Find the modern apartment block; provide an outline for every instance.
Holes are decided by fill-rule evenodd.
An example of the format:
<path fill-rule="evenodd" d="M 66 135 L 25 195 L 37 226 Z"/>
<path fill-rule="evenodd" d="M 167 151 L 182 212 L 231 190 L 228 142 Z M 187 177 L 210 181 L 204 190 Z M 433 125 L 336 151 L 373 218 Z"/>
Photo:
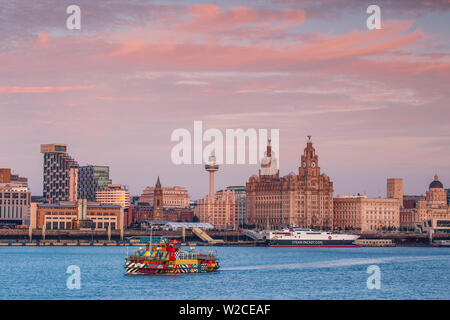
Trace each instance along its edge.
<path fill-rule="evenodd" d="M 43 171 L 43 197 L 47 202 L 54 203 L 61 201 L 77 201 L 78 163 L 71 157 L 67 153 L 67 147 L 63 144 L 43 144 L 41 147 L 41 152 L 44 156 Z"/>
<path fill-rule="evenodd" d="M 213 225 L 217 229 L 233 229 L 238 226 L 235 225 L 236 201 L 234 191 L 227 190 L 221 191 L 212 196 L 208 195 L 202 199 L 198 200 L 195 209 L 194 214 L 198 217 L 200 222 L 209 223 Z"/>
<path fill-rule="evenodd" d="M 30 200 L 31 196 L 27 184 L 27 179 L 20 177 L 17 175 L 11 174 L 11 169 L 0 169 L 0 224 L 5 225 L 25 225 L 29 224 L 30 214 Z"/>
<path fill-rule="evenodd" d="M 236 204 L 235 223 L 236 227 L 242 227 L 246 222 L 246 187 L 244 186 L 228 186 L 225 190 L 229 191 L 233 191 L 235 196 Z"/>
<path fill-rule="evenodd" d="M 96 201 L 96 192 L 107 189 L 108 185 L 112 184 L 112 181 L 109 177 L 109 166 L 100 166 L 88 165 L 86 166 L 80 166 L 78 169 L 78 182 L 77 186 L 78 194 L 78 199 L 86 199 L 89 201 Z"/>
<path fill-rule="evenodd" d="M 130 201 L 131 199 L 130 194 L 126 187 L 119 184 L 109 184 L 105 190 L 97 191 L 96 196 L 96 201 L 103 204 L 112 205 L 119 205 L 123 207 L 121 208 L 127 209 L 130 205 Z"/>

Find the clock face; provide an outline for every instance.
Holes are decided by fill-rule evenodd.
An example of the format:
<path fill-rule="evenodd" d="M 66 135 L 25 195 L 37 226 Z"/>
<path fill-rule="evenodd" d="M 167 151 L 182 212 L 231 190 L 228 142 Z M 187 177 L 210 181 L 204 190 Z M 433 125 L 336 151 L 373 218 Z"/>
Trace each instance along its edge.
<path fill-rule="evenodd" d="M 306 168 L 306 162 L 303 162 L 302 164 L 303 168 Z"/>
<path fill-rule="evenodd" d="M 315 162 L 312 162 L 311 165 L 312 168 L 315 168 L 316 165 Z"/>

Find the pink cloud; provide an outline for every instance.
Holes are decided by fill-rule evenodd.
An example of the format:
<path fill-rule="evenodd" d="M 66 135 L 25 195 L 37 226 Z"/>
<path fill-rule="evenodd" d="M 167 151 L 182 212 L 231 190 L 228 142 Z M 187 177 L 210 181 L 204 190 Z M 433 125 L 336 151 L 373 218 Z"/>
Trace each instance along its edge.
<path fill-rule="evenodd" d="M 0 93 L 12 94 L 21 93 L 44 93 L 63 92 L 72 91 L 89 90 L 95 88 L 95 86 L 87 86 L 80 85 L 76 86 L 0 86 Z"/>
<path fill-rule="evenodd" d="M 49 34 L 45 33 L 40 33 L 38 37 L 38 44 L 42 45 L 46 45 L 50 43 L 51 41 L 51 36 Z"/>

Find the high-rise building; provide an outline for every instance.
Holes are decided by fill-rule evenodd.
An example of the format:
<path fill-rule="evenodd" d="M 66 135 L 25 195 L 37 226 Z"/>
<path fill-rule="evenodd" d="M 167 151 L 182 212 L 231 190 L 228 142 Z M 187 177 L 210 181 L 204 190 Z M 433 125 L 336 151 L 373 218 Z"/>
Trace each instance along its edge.
<path fill-rule="evenodd" d="M 86 166 L 80 166 L 78 169 L 78 199 L 86 199 L 89 201 L 95 201 L 97 191 L 106 190 L 108 185 L 112 184 L 112 180 L 109 178 L 109 166 L 100 166 L 88 165 Z"/>
<path fill-rule="evenodd" d="M 9 168 L 0 168 L 0 183 L 11 183 L 17 186 L 18 185 L 25 187 L 28 187 L 28 179 L 24 177 L 21 177 L 17 174 L 15 174 L 11 173 L 11 169 Z"/>
<path fill-rule="evenodd" d="M 9 183 L 11 180 L 11 169 L 7 168 L 0 168 L 0 183 Z"/>
<path fill-rule="evenodd" d="M 0 169 L 0 224 L 7 225 L 28 225 L 30 217 L 30 192 L 27 185 L 27 179 L 11 174 L 11 169 Z"/>
<path fill-rule="evenodd" d="M 235 229 L 237 226 L 235 216 L 237 210 L 236 207 L 236 201 L 234 191 L 228 190 L 218 192 L 212 196 L 208 195 L 203 199 L 197 200 L 197 205 L 194 210 L 194 215 L 198 217 L 199 221 L 212 224 L 217 229 Z"/>
<path fill-rule="evenodd" d="M 391 198 L 398 199 L 401 203 L 402 206 L 403 204 L 403 179 L 399 178 L 388 178 L 387 181 L 387 198 Z"/>
<path fill-rule="evenodd" d="M 392 198 L 370 198 L 361 195 L 355 196 L 341 195 L 334 199 L 333 207 L 334 215 L 334 229 L 346 229 L 357 230 L 364 232 L 390 230 L 400 230 L 400 200 Z"/>
<path fill-rule="evenodd" d="M 450 205 L 450 189 L 445 189 L 447 196 L 447 205 Z"/>
<path fill-rule="evenodd" d="M 247 224 L 263 228 L 274 228 L 282 226 L 291 226 L 321 228 L 327 229 L 333 227 L 333 184 L 327 175 L 321 174 L 317 156 L 311 140 L 308 136 L 307 145 L 301 158 L 301 163 L 297 174 L 293 173 L 280 178 L 276 163 L 276 158 L 273 152 L 269 141 L 265 155 L 261 162 L 261 168 L 258 175 L 251 176 L 246 185 L 246 198 L 247 202 L 246 215 Z"/>
<path fill-rule="evenodd" d="M 225 190 L 234 192 L 236 202 L 235 223 L 236 227 L 242 227 L 246 222 L 246 190 L 245 186 L 228 186 Z"/>
<path fill-rule="evenodd" d="M 130 200 L 131 200 L 129 191 L 126 187 L 119 184 L 109 184 L 106 189 L 102 190 L 96 192 L 96 201 L 103 204 L 115 205 L 119 205 L 126 210 L 130 205 Z"/>
<path fill-rule="evenodd" d="M 55 203 L 59 201 L 68 201 L 77 199 L 77 187 L 78 163 L 67 154 L 67 149 L 66 145 L 60 144 L 45 144 L 41 146 L 41 151 L 44 155 L 43 176 L 43 196 L 45 200 L 51 203 Z"/>

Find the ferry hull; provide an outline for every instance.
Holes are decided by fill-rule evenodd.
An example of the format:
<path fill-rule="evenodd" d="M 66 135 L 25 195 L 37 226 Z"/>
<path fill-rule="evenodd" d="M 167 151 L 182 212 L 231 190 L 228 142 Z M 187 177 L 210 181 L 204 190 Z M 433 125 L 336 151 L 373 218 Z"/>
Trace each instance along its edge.
<path fill-rule="evenodd" d="M 218 271 L 219 267 L 218 261 L 195 261 L 197 262 L 189 261 L 142 261 L 138 261 L 128 260 L 125 265 L 126 275 L 145 275 L 168 274 L 197 273 L 207 273 L 214 272 Z"/>
<path fill-rule="evenodd" d="M 283 240 L 277 239 L 279 240 L 271 240 L 267 243 L 269 247 L 359 247 L 359 245 L 355 244 L 353 240 Z"/>

